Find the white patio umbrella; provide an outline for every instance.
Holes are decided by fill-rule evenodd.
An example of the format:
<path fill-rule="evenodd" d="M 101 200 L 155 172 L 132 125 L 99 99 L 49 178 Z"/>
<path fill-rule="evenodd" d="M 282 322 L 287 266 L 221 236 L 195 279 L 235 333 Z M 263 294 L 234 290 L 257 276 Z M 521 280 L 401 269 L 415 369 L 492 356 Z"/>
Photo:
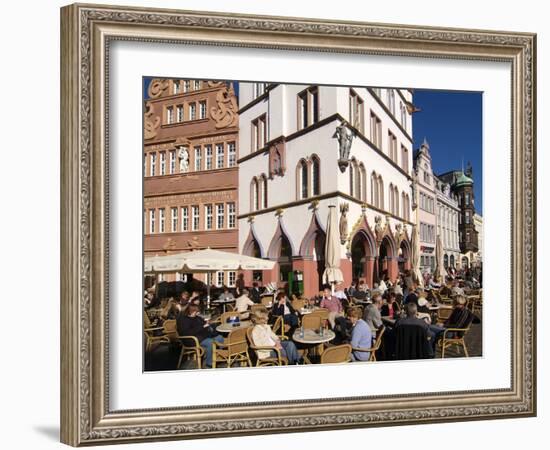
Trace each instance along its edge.
<path fill-rule="evenodd" d="M 337 214 L 335 205 L 329 205 L 328 223 L 327 228 L 325 254 L 325 269 L 323 275 L 323 283 L 330 283 L 333 291 L 334 291 L 334 284 L 343 281 L 343 275 L 340 269 L 340 243 L 339 228 L 337 222 Z"/>
<path fill-rule="evenodd" d="M 422 275 L 420 271 L 420 256 L 419 258 L 420 250 L 419 246 L 420 244 L 418 232 L 418 228 L 415 226 L 413 226 L 412 236 L 411 243 L 411 263 L 413 275 L 413 279 L 415 277 L 418 283 L 422 288 L 424 284 Z"/>
<path fill-rule="evenodd" d="M 446 274 L 445 268 L 444 268 L 442 243 L 440 235 L 438 234 L 436 244 L 436 266 L 434 274 L 434 277 L 440 277 L 440 282 L 444 282 Z"/>
<path fill-rule="evenodd" d="M 145 257 L 144 264 L 144 273 L 172 273 L 176 272 L 199 273 L 214 273 L 220 271 L 249 270 L 271 270 L 274 265 L 273 261 L 261 259 L 239 254 L 209 249 L 186 252 L 161 256 L 151 256 Z M 207 301 L 209 307 L 210 299 L 210 285 L 207 283 Z"/>

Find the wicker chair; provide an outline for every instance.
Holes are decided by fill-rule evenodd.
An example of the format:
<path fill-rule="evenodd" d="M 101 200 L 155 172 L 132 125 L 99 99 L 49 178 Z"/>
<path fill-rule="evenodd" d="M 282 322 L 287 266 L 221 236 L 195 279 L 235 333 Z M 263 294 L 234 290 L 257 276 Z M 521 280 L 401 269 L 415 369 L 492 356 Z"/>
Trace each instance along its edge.
<path fill-rule="evenodd" d="M 178 335 L 177 338 L 180 341 L 181 345 L 180 355 L 178 361 L 177 370 L 181 367 L 182 359 L 183 361 L 184 356 L 191 356 L 196 362 L 198 370 L 202 368 L 202 358 L 204 354 L 204 350 L 201 346 L 196 336 L 182 336 Z"/>
<path fill-rule="evenodd" d="M 226 363 L 227 367 L 231 367 L 236 362 L 252 367 L 252 363 L 248 351 L 248 345 L 245 328 L 239 328 L 229 333 L 229 335 L 223 343 L 213 341 L 213 350 L 212 367 L 215 369 L 218 363 Z"/>
<path fill-rule="evenodd" d="M 250 327 L 246 329 L 246 334 L 249 346 L 249 348 L 253 350 L 256 358 L 256 366 L 279 366 L 288 365 L 288 360 L 282 356 L 280 349 L 273 346 L 255 346 L 252 336 L 252 332 L 254 327 Z M 258 355 L 258 351 L 273 351 L 276 353 L 276 357 L 271 357 L 259 359 Z"/>
<path fill-rule="evenodd" d="M 453 309 L 449 308 L 441 308 L 437 310 L 437 323 L 439 324 L 443 324 L 449 318 L 452 313 Z"/>
<path fill-rule="evenodd" d="M 330 363 L 345 363 L 350 362 L 350 357 L 352 349 L 351 345 L 347 344 L 342 345 L 334 346 L 326 348 L 321 355 L 320 364 Z"/>
<path fill-rule="evenodd" d="M 319 316 L 321 320 L 321 321 L 328 320 L 329 312 L 329 310 L 325 308 L 317 308 L 309 315 L 312 316 Z"/>
<path fill-rule="evenodd" d="M 287 340 L 288 338 L 285 333 L 285 325 L 283 316 L 277 316 L 272 326 L 273 332 L 278 335 L 281 340 Z"/>
<path fill-rule="evenodd" d="M 166 335 L 165 330 L 163 326 L 159 327 L 153 327 L 148 316 L 144 310 L 143 314 L 144 324 L 145 352 L 150 352 L 155 344 L 166 344 L 170 343 L 170 338 Z"/>
<path fill-rule="evenodd" d="M 301 298 L 293 300 L 292 303 L 291 302 L 293 308 L 297 311 L 298 311 L 304 307 L 306 303 L 306 300 Z"/>
<path fill-rule="evenodd" d="M 253 313 L 257 311 L 261 311 L 267 313 L 268 313 L 268 311 L 266 307 L 264 305 L 260 304 L 255 304 L 257 305 L 252 305 L 250 308 L 250 312 Z"/>
<path fill-rule="evenodd" d="M 261 299 L 261 303 L 266 307 L 273 304 L 274 300 L 274 296 L 272 295 L 266 295 L 268 296 L 263 296 Z"/>
<path fill-rule="evenodd" d="M 321 326 L 322 322 L 321 315 L 316 315 L 312 313 L 302 317 L 302 321 L 301 324 L 304 329 L 319 329 Z"/>
<path fill-rule="evenodd" d="M 356 347 L 352 348 L 352 351 L 363 352 L 370 352 L 368 361 L 376 361 L 376 351 L 378 351 L 381 345 L 383 335 L 384 335 L 386 327 L 381 327 L 377 332 L 376 338 L 373 346 L 369 348 L 360 348 Z"/>
<path fill-rule="evenodd" d="M 178 335 L 176 321 L 175 319 L 173 320 L 168 320 L 164 321 L 163 326 L 165 335 L 166 335 L 171 343 L 176 343 L 178 340 Z"/>
<path fill-rule="evenodd" d="M 450 347 L 454 345 L 458 348 L 462 347 L 465 357 L 469 357 L 469 355 L 465 341 L 465 337 L 469 330 L 471 325 L 471 321 L 465 328 L 446 328 L 441 339 L 438 344 L 438 345 L 441 350 L 441 358 L 445 358 L 445 350 Z"/>

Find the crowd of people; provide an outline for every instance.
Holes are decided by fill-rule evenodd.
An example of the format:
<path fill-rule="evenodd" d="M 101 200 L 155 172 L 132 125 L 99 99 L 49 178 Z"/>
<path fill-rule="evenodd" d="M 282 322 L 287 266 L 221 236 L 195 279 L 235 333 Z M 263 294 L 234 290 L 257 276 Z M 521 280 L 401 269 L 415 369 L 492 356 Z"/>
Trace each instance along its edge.
<path fill-rule="evenodd" d="M 450 271 L 444 281 L 426 274 L 419 281 L 411 271 L 405 271 L 392 283 L 386 273 L 371 288 L 364 279 L 355 279 L 347 289 L 342 283 L 335 286 L 325 286 L 317 295 L 307 299 L 302 299 L 300 304 L 327 311 L 326 326 L 333 331 L 335 336 L 329 345 L 349 343 L 353 349 L 351 356 L 352 361 L 369 361 L 372 346 L 377 337 L 383 334 L 383 341 L 377 351 L 377 360 L 428 358 L 435 357 L 439 342 L 447 329 L 463 329 L 480 320 L 467 306 L 465 292 L 480 286 L 481 272 Z M 252 308 L 260 303 L 265 290 L 257 282 L 246 288 L 240 277 L 235 289 L 224 288 L 221 292 L 214 292 L 214 302 L 207 301 L 204 289 L 185 289 L 178 294 L 167 298 L 158 298 L 155 294 L 158 290 L 158 286 L 152 286 L 145 292 L 144 307 L 150 314 L 153 325 L 158 326 L 167 320 L 175 320 L 179 336 L 195 336 L 204 351 L 204 367 L 212 367 L 212 350 L 215 342 L 223 342 L 223 336 L 216 331 L 217 319 L 221 312 L 221 306 L 207 308 L 216 304 L 216 298 L 232 305 L 232 310 L 242 320 L 251 320 L 253 329 L 251 335 L 255 345 L 267 349 L 256 351 L 258 358 L 273 358 L 279 353 L 291 364 L 299 364 L 303 361 L 300 345 L 275 333 L 272 328 L 277 318 L 282 318 L 285 337 L 293 336 L 301 321 L 301 312 L 295 308 L 297 297 L 280 288 L 271 293 L 273 301 L 269 308 Z M 436 324 L 434 313 L 442 298 L 452 299 L 452 310 L 446 320 Z"/>

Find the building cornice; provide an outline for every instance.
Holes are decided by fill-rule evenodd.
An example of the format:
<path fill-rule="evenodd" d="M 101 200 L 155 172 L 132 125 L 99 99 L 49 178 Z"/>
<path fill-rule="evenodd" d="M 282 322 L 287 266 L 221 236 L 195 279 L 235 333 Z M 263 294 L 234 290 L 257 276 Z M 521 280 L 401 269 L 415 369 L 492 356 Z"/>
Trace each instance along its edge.
<path fill-rule="evenodd" d="M 294 201 L 247 213 L 238 215 L 238 219 L 244 219 L 253 216 L 257 216 L 275 212 L 280 209 L 285 209 L 310 203 L 317 200 L 317 201 L 329 198 L 340 197 L 361 206 L 366 205 L 367 208 L 379 213 L 393 218 L 405 224 L 413 226 L 414 223 L 406 220 L 387 211 L 381 209 L 358 199 L 340 191 L 331 192 Z"/>

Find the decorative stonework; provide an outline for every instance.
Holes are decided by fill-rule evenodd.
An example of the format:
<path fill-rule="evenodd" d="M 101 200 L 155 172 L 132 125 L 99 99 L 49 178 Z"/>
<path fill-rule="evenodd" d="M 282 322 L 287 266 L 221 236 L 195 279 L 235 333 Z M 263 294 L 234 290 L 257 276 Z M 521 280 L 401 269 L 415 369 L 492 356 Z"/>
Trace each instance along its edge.
<path fill-rule="evenodd" d="M 279 140 L 272 143 L 269 148 L 269 178 L 272 179 L 276 176 L 284 176 L 286 169 L 286 143 L 284 138 Z"/>
<path fill-rule="evenodd" d="M 341 215 L 340 216 L 339 225 L 340 241 L 343 246 L 348 238 L 348 225 L 347 214 L 349 210 L 349 203 L 345 202 L 340 205 L 340 211 Z"/>
<path fill-rule="evenodd" d="M 169 81 L 165 79 L 152 79 L 149 85 L 148 90 L 148 94 L 149 98 L 155 99 L 161 97 L 164 92 L 168 89 L 169 85 Z"/>
<path fill-rule="evenodd" d="M 165 253 L 169 253 L 174 250 L 175 250 L 177 246 L 175 240 L 169 237 L 163 246 L 163 251 L 164 249 Z"/>
<path fill-rule="evenodd" d="M 145 106 L 144 121 L 144 139 L 147 140 L 153 139 L 157 135 L 157 131 L 161 123 L 161 119 L 156 114 L 155 116 L 154 107 L 151 102 L 147 102 Z"/>
<path fill-rule="evenodd" d="M 200 247 L 200 241 L 198 236 L 194 236 L 193 238 L 187 241 L 187 247 L 192 250 L 196 249 Z"/>
<path fill-rule="evenodd" d="M 386 227 L 385 223 L 383 226 L 382 221 L 382 216 L 379 215 L 375 216 L 375 233 L 377 241 L 380 242 L 382 241 L 386 228 Z"/>
<path fill-rule="evenodd" d="M 460 30 L 447 30 L 364 24 L 342 24 L 288 19 L 256 18 L 168 12 L 152 12 L 112 8 L 77 6 L 79 14 L 79 61 L 80 79 L 78 96 L 79 102 L 79 196 L 77 205 L 79 213 L 78 286 L 79 291 L 76 335 L 78 339 L 78 367 L 76 379 L 79 391 L 74 393 L 78 407 L 78 428 L 76 442 L 97 443 L 122 441 L 129 438 L 166 437 L 219 436 L 220 432 L 235 433 L 242 431 L 302 431 L 346 425 L 363 426 L 386 424 L 417 423 L 466 419 L 507 417 L 514 414 L 532 415 L 535 409 L 534 296 L 535 275 L 534 266 L 535 205 L 536 199 L 535 183 L 534 124 L 534 38 L 528 35 Z M 512 286 L 512 292 L 520 292 L 521 303 L 514 303 L 518 309 L 517 316 L 523 320 L 517 336 L 524 357 L 515 359 L 520 366 L 517 371 L 511 366 L 512 385 L 517 382 L 520 386 L 516 400 L 506 399 L 497 403 L 468 406 L 437 406 L 389 411 L 377 410 L 362 414 L 330 414 L 308 415 L 306 405 L 303 416 L 282 418 L 270 417 L 263 419 L 209 421 L 198 423 L 92 428 L 91 349 L 91 251 L 98 242 L 92 242 L 91 233 L 91 189 L 92 80 L 91 47 L 92 25 L 94 21 L 126 24 L 179 26 L 206 29 L 228 29 L 282 32 L 331 36 L 367 37 L 402 40 L 427 45 L 436 43 L 484 45 L 488 48 L 492 45 L 521 49 L 521 59 L 517 59 L 522 106 L 523 127 L 517 130 L 520 152 L 514 174 L 524 184 L 513 192 L 523 204 L 523 211 L 515 214 L 521 235 L 512 247 L 514 259 L 518 254 L 522 262 L 522 274 L 517 284 Z M 402 50 L 409 56 L 427 57 L 428 53 Z M 105 41 L 107 59 L 110 41 L 116 38 L 107 36 Z M 99 337 L 94 335 L 94 345 L 103 344 Z M 153 41 L 148 39 L 118 37 L 117 39 L 134 39 L 140 41 Z M 460 46 L 454 57 L 469 58 L 460 54 Z M 522 380 L 515 380 L 516 374 L 522 374 Z M 442 58 L 453 51 L 442 51 Z M 296 402 L 282 402 L 281 406 L 290 405 Z M 286 48 L 273 44 L 270 48 Z M 489 397 L 495 392 L 484 391 Z M 488 60 L 485 55 L 476 59 Z M 401 401 L 405 396 L 395 396 Z M 477 402 L 484 403 L 483 396 Z M 105 306 L 108 315 L 108 301 Z"/>
<path fill-rule="evenodd" d="M 238 106 L 236 98 L 232 83 L 229 88 L 221 89 L 216 96 L 216 106 L 211 107 L 211 117 L 214 119 L 216 128 L 218 129 L 238 126 Z"/>

